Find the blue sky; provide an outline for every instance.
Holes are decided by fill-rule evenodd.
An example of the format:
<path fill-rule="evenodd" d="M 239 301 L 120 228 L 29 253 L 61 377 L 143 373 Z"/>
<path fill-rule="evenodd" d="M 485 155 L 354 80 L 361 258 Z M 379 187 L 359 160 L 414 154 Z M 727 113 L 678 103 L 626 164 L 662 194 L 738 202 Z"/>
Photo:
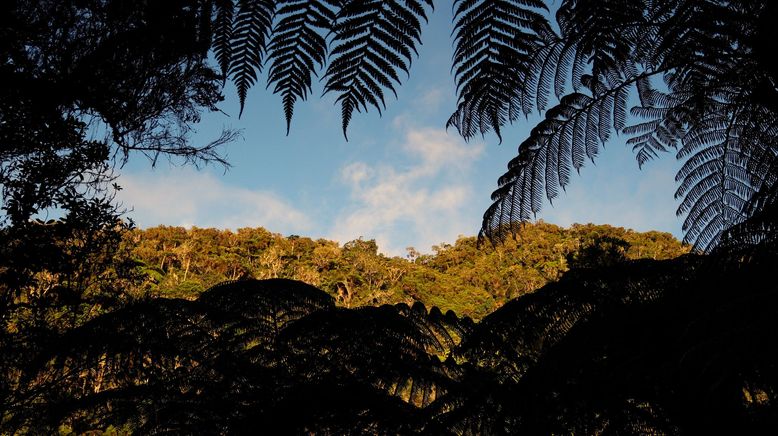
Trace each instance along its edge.
<path fill-rule="evenodd" d="M 450 9 L 441 6 L 434 13 L 422 36 L 424 43 L 412 65 L 410 77 L 397 89 L 398 99 L 389 98 L 382 118 L 375 112 L 355 115 L 350 126 L 348 143 L 342 136 L 339 107 L 334 105 L 332 96 L 321 97 L 321 86 L 315 87 L 311 99 L 297 104 L 290 135 L 286 134 L 280 98 L 265 90 L 264 81 L 249 92 L 246 109 L 239 120 L 235 89 L 228 84 L 220 112 L 205 115 L 192 142 L 203 143 L 216 138 L 223 127 L 242 130 L 242 137 L 223 148 L 232 166 L 226 173 L 221 167 L 190 168 L 159 162 L 154 169 L 143 156 L 136 156 L 121 170 L 119 199 L 142 229 L 160 224 L 219 228 L 264 227 L 273 232 L 335 239 L 343 243 L 356 238 L 376 239 L 382 253 L 402 256 L 409 245 L 427 253 L 433 244 L 452 243 L 460 235 L 476 235 L 497 180 L 536 120 L 521 121 L 504 131 L 502 145 L 493 134 L 465 143 L 453 128 L 446 132 L 445 123 L 456 104 L 454 78 L 451 72 Z M 670 153 L 640 169 L 622 137 L 614 137 L 593 165 L 589 163 L 551 207 L 547 204 L 538 219 L 566 226 L 576 222 L 606 223 L 641 230 L 662 230 L 680 237 L 681 219 L 675 216 L 674 177 L 679 165 Z"/>

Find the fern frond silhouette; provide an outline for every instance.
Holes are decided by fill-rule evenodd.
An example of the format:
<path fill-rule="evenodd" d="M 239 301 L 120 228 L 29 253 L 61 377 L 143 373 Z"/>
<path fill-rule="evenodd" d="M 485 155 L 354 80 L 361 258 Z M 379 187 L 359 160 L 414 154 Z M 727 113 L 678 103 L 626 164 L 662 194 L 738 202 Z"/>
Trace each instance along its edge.
<path fill-rule="evenodd" d="M 333 29 L 333 42 L 332 59 L 325 74 L 326 81 L 323 93 L 337 93 L 336 101 L 341 107 L 343 132 L 345 136 L 354 111 L 367 111 L 370 105 L 380 113 L 385 106 L 384 89 L 396 94 L 394 85 L 400 83 L 399 71 L 408 74 L 411 61 L 417 44 L 421 42 L 421 20 L 426 20 L 425 5 L 432 6 L 431 0 L 407 0 L 394 2 L 372 1 L 348 1 L 338 13 Z"/>
<path fill-rule="evenodd" d="M 239 0 L 234 22 L 229 30 L 231 38 L 229 49 L 227 49 L 223 43 L 220 50 L 217 54 L 223 59 L 229 54 L 230 61 L 228 73 L 236 85 L 242 114 L 249 88 L 253 86 L 257 79 L 257 74 L 261 71 L 267 46 L 267 38 L 270 31 L 275 10 L 275 2 L 260 0 Z M 225 10 L 220 17 L 226 21 L 230 13 Z M 216 29 L 225 31 L 227 27 L 221 27 Z M 230 5 L 226 5 L 224 10 Z"/>
<path fill-rule="evenodd" d="M 455 21 L 453 69 L 457 79 L 457 88 L 460 95 L 457 110 L 448 121 L 447 126 L 455 126 L 464 138 L 470 138 L 479 133 L 483 134 L 493 129 L 500 138 L 500 127 L 526 113 L 523 109 L 520 91 L 530 72 L 527 66 L 529 59 L 541 43 L 537 28 L 547 23 L 540 12 L 546 7 L 540 0 L 518 1 L 458 1 L 454 3 Z"/>
<path fill-rule="evenodd" d="M 268 76 L 268 86 L 274 85 L 274 93 L 281 93 L 288 135 L 295 103 L 298 100 L 305 100 L 311 91 L 313 77 L 318 69 L 324 65 L 328 51 L 327 43 L 323 31 L 331 31 L 335 18 L 336 1 L 323 2 L 315 0 L 303 1 L 283 1 L 278 3 L 278 14 L 280 18 L 275 26 L 269 48 L 269 57 L 272 61 Z"/>
<path fill-rule="evenodd" d="M 759 54 L 769 33 L 764 17 L 776 11 L 766 2 L 729 2 L 703 1 L 629 2 L 617 1 L 563 1 L 556 13 L 559 35 L 549 31 L 538 33 L 541 43 L 524 59 L 525 82 L 515 97 L 524 103 L 525 110 L 534 103 L 538 111 L 544 111 L 550 94 L 559 98 L 559 104 L 546 111 L 546 117 L 519 147 L 519 156 L 512 161 L 493 195 L 494 204 L 485 213 L 480 237 L 498 241 L 518 230 L 513 221 L 527 221 L 540 211 L 546 198 L 551 202 L 569 182 L 570 167 L 580 170 L 586 158 L 594 158 L 600 146 L 610 140 L 611 132 L 627 134 L 640 166 L 662 153 L 675 149 L 684 164 L 676 179 L 681 183 L 675 195 L 682 200 L 677 213 L 685 216 L 685 240 L 706 252 L 717 246 L 724 230 L 747 219 L 754 195 L 764 184 L 774 184 L 772 166 L 776 156 L 774 134 L 776 124 L 774 70 Z M 460 100 L 478 102 L 480 95 L 460 91 Z M 639 120 L 629 126 L 630 114 Z M 639 103 L 627 110 L 632 98 Z"/>
<path fill-rule="evenodd" d="M 288 280 L 241 280 L 215 286 L 198 301 L 160 299 L 142 302 L 99 317 L 51 341 L 24 366 L 2 424 L 3 430 L 49 433 L 65 425 L 80 432 L 112 426 L 140 432 L 175 432 L 246 433 L 260 429 L 282 433 L 292 431 L 456 433 L 579 433 L 599 429 L 617 432 L 661 431 L 676 433 L 704 429 L 755 432 L 775 427 L 775 405 L 769 401 L 778 389 L 775 362 L 776 344 L 763 332 L 776 330 L 776 294 L 762 287 L 775 264 L 749 261 L 722 269 L 708 258 L 688 254 L 675 260 L 625 262 L 607 267 L 575 270 L 535 293 L 512 301 L 478 323 L 417 304 L 346 309 L 332 307 L 332 297 L 308 285 Z"/>
<path fill-rule="evenodd" d="M 396 93 L 395 86 L 401 83 L 400 73 L 408 74 L 412 59 L 421 40 L 421 27 L 433 5 L 431 0 L 405 0 L 396 2 L 316 0 L 278 2 L 250 0 L 231 1 L 221 0 L 215 4 L 213 51 L 225 77 L 229 76 L 237 88 L 242 114 L 249 89 L 254 85 L 266 64 L 271 64 L 266 79 L 274 92 L 281 95 L 288 133 L 296 102 L 307 98 L 312 89 L 312 78 L 323 68 L 324 94 L 335 94 L 336 105 L 340 103 L 345 137 L 354 111 L 361 112 L 373 107 L 380 113 L 385 107 L 385 91 Z"/>
<path fill-rule="evenodd" d="M 341 0 L 211 0 L 200 2 L 108 2 L 5 2 L 0 7 L 14 12 L 0 30 L 3 35 L 24 34 L 0 48 L 5 57 L 0 72 L 13 86 L 0 88 L 0 136 L 10 158 L 0 166 L 7 226 L 0 229 L 8 262 L 1 265 L 0 434 L 119 432 L 205 434 L 310 432 L 398 434 L 740 433 L 775 434 L 778 430 L 778 296 L 774 280 L 778 251 L 778 71 L 774 65 L 776 3 L 763 0 L 562 0 L 551 23 L 546 3 L 538 0 L 457 0 L 454 4 L 454 73 L 460 99 L 449 122 L 466 138 L 500 129 L 531 111 L 544 115 L 509 165 L 483 221 L 482 238 L 499 240 L 513 233 L 572 182 L 571 178 L 616 134 L 625 133 L 640 165 L 671 149 L 684 163 L 676 178 L 687 240 L 711 255 L 692 254 L 665 261 L 625 261 L 623 240 L 603 240 L 598 261 L 584 259 L 559 280 L 502 306 L 479 323 L 417 303 L 348 309 L 335 307 L 333 298 L 315 287 L 291 280 L 237 280 L 212 287 L 194 301 L 122 295 L 119 270 L 139 267 L 132 259 L 109 261 L 120 241 L 110 199 L 79 194 L 112 179 L 83 177 L 103 173 L 112 150 L 208 158 L 211 148 L 186 148 L 186 133 L 203 109 L 214 109 L 220 96 L 214 82 L 230 78 L 237 88 L 242 112 L 248 92 L 268 65 L 268 82 L 281 97 L 288 128 L 296 103 L 312 92 L 312 78 L 323 69 L 324 88 L 341 106 L 344 135 L 355 111 L 384 110 L 386 92 L 394 92 L 414 57 L 432 0 L 371 1 Z M 86 114 L 100 118 L 114 138 L 111 143 L 87 140 Z M 71 212 L 60 221 L 35 222 L 39 212 L 60 206 Z M 206 65 L 208 41 L 222 74 Z M 45 283 L 44 275 L 74 276 Z M 61 93 L 41 99 L 50 89 Z"/>
<path fill-rule="evenodd" d="M 754 195 L 765 184 L 774 184 L 771 169 L 776 161 L 775 140 L 778 74 L 770 64 L 771 17 L 778 15 L 771 2 L 667 0 L 663 2 L 611 0 L 562 1 L 554 12 L 545 0 L 457 1 L 453 3 L 454 24 L 452 69 L 457 87 L 457 108 L 446 123 L 466 139 L 492 131 L 502 141 L 502 128 L 535 111 L 546 116 L 519 147 L 518 157 L 510 162 L 482 222 L 481 239 L 500 241 L 538 214 L 546 201 L 552 201 L 571 181 L 572 170 L 580 171 L 588 160 L 594 160 L 604 144 L 623 132 L 641 167 L 664 152 L 676 151 L 685 166 L 678 175 L 679 215 L 685 215 L 685 240 L 706 252 L 718 244 L 724 230 L 747 219 Z M 323 94 L 332 94 L 340 108 L 344 137 L 355 111 L 385 110 L 387 92 L 395 93 L 421 42 L 422 25 L 433 5 L 431 0 L 405 0 L 400 2 L 315 0 L 274 2 L 221 0 L 215 3 L 213 51 L 220 68 L 237 86 L 242 112 L 249 88 L 254 85 L 262 68 L 269 63 L 268 87 L 281 96 L 288 133 L 296 102 L 308 98 L 314 77 L 322 71 Z"/>

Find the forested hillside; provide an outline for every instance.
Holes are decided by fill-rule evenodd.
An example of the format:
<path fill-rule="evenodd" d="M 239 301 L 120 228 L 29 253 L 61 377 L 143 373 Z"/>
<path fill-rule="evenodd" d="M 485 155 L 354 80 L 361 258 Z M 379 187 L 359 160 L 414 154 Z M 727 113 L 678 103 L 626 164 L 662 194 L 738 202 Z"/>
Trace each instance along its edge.
<path fill-rule="evenodd" d="M 569 269 L 610 265 L 620 260 L 646 258 L 658 260 L 674 258 L 689 251 L 689 247 L 681 244 L 671 234 L 652 231 L 643 233 L 607 225 L 574 225 L 568 229 L 540 222 L 527 225 L 519 238 L 498 246 L 482 246 L 479 250 L 475 237 L 461 237 L 453 244 L 443 244 L 433 247 L 434 254 L 421 254 L 410 246 L 405 257 L 389 257 L 379 253 L 375 241 L 358 239 L 341 245 L 333 241 L 293 235 L 286 237 L 261 228 L 243 228 L 236 231 L 162 226 L 128 233 L 124 242 L 139 263 L 146 278 L 137 293 L 155 296 L 195 299 L 203 291 L 220 282 L 242 278 L 285 278 L 299 280 L 320 288 L 335 298 L 336 304 L 346 307 L 419 302 L 476 319 L 482 318 L 511 299 L 533 291 L 558 278 Z"/>

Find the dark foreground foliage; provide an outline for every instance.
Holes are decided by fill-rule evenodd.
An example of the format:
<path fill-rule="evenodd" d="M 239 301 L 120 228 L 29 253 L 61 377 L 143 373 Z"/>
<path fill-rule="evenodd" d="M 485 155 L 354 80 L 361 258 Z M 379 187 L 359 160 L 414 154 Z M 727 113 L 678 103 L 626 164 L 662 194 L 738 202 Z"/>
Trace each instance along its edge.
<path fill-rule="evenodd" d="M 598 269 L 574 269 L 536 293 L 514 299 L 479 323 L 418 304 L 349 309 L 336 307 L 332 297 L 314 287 L 293 280 L 238 280 L 213 287 L 197 300 L 159 299 L 142 302 L 94 319 L 53 341 L 32 359 L 15 361 L 13 343 L 4 350 L 2 432 L 62 433 L 115 430 L 140 433 L 255 434 L 299 433 L 342 434 L 454 433 L 459 434 L 640 433 L 667 434 L 728 432 L 741 434 L 778 429 L 778 344 L 773 336 L 778 330 L 778 294 L 770 279 L 775 257 L 761 253 L 758 257 L 686 256 L 666 261 L 638 260 Z"/>

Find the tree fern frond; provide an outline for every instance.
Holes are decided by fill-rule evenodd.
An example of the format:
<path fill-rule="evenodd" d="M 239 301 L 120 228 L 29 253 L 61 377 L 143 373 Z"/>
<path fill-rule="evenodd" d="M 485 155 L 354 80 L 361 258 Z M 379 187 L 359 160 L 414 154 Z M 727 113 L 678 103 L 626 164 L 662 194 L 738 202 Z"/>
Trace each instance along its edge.
<path fill-rule="evenodd" d="M 764 183 L 761 187 L 751 198 L 745 208 L 748 218 L 742 222 L 734 225 L 723 232 L 721 245 L 716 248 L 722 251 L 737 255 L 748 254 L 754 255 L 754 251 L 765 251 L 772 256 L 766 258 L 771 259 L 776 255 L 775 248 L 778 241 L 778 185 L 775 180 L 775 175 L 778 170 L 778 159 L 774 155 L 771 167 L 773 176 L 771 181 Z"/>
<path fill-rule="evenodd" d="M 287 360 L 293 372 L 312 379 L 331 377 L 350 379 L 386 392 L 390 396 L 400 397 L 404 401 L 415 404 L 419 407 L 426 405 L 447 390 L 451 382 L 439 358 L 431 359 L 427 351 L 436 341 L 429 333 L 420 330 L 418 320 L 413 316 L 403 316 L 396 307 L 386 305 L 381 307 L 365 307 L 354 310 L 340 308 L 325 312 L 316 312 L 285 328 L 278 339 L 284 350 L 297 358 Z"/>
<path fill-rule="evenodd" d="M 274 93 L 281 93 L 288 134 L 296 100 L 305 100 L 311 90 L 312 78 L 316 70 L 324 64 L 327 54 L 327 43 L 322 31 L 330 31 L 335 18 L 334 8 L 338 3 L 333 0 L 308 0 L 304 1 L 294 0 L 279 1 L 277 14 L 280 18 L 273 29 L 273 35 L 268 47 L 268 58 L 271 63 L 268 75 L 268 86 L 275 84 Z"/>
<path fill-rule="evenodd" d="M 266 359 L 268 352 L 284 327 L 316 311 L 334 309 L 334 302 L 331 296 L 310 285 L 292 280 L 285 279 L 253 280 L 229 281 L 213 286 L 201 294 L 197 301 L 209 307 L 217 309 L 245 320 L 240 326 L 241 333 L 234 338 L 240 350 L 250 351 L 254 358 Z"/>
<path fill-rule="evenodd" d="M 599 101 L 579 92 L 564 97 L 558 105 L 548 111 L 545 120 L 532 130 L 530 137 L 519 146 L 519 155 L 509 163 L 507 173 L 498 180 L 500 187 L 491 195 L 494 203 L 485 214 L 480 236 L 495 240 L 502 240 L 516 229 L 514 222 L 527 221 L 541 209 L 544 197 L 550 201 L 558 195 L 558 189 L 565 187 L 568 182 L 571 167 L 579 169 L 585 155 L 596 152 L 600 138 L 587 135 L 583 137 L 571 135 L 573 131 L 598 116 L 593 111 L 599 111 Z"/>
<path fill-rule="evenodd" d="M 626 105 L 632 88 L 645 74 L 640 74 L 620 83 L 615 87 L 591 96 L 583 93 L 573 93 L 563 97 L 560 103 L 547 111 L 545 119 L 532 130 L 529 137 L 519 147 L 519 155 L 508 164 L 508 172 L 498 180 L 499 187 L 492 195 L 493 204 L 485 213 L 479 238 L 500 241 L 517 229 L 513 222 L 530 220 L 541 208 L 545 197 L 550 203 L 569 183 L 572 169 L 579 173 L 586 159 L 593 160 L 599 152 L 600 146 L 609 140 L 612 128 L 618 131 L 626 121 L 627 113 Z M 583 85 L 592 85 L 591 81 L 584 79 Z"/>
<path fill-rule="evenodd" d="M 212 47 L 223 78 L 226 79 L 232 58 L 232 46 L 234 11 L 235 7 L 234 0 L 216 0 L 215 2 L 214 33 Z"/>
<path fill-rule="evenodd" d="M 523 144 L 492 196 L 495 202 L 485 214 L 481 235 L 505 236 L 502 232 L 520 227 L 514 224 L 535 215 L 545 200 L 551 201 L 569 184 L 571 170 L 580 171 L 587 159 L 593 160 L 613 134 L 627 133 L 626 144 L 634 150 L 639 167 L 670 149 L 679 150 L 676 156 L 686 162 L 679 179 L 680 214 L 686 214 L 687 240 L 709 247 L 719 239 L 720 228 L 740 221 L 754 192 L 775 183 L 769 169 L 776 154 L 772 138 L 778 136 L 776 109 L 778 75 L 770 64 L 762 42 L 770 20 L 758 16 L 776 11 L 766 2 L 699 0 L 638 1 L 610 0 L 562 0 L 555 14 L 556 26 L 549 22 L 545 0 L 455 0 L 454 5 L 454 53 L 452 63 L 458 94 L 457 108 L 448 121 L 465 139 L 492 131 L 501 139 L 501 128 L 527 113 L 549 111 Z M 431 0 L 369 1 L 306 0 L 258 1 L 215 0 L 214 45 L 216 60 L 237 85 L 242 110 L 248 88 L 255 83 L 266 53 L 272 61 L 267 81 L 282 98 L 288 130 L 296 101 L 307 98 L 315 71 L 326 63 L 324 93 L 334 93 L 341 108 L 344 136 L 355 111 L 384 110 L 387 94 L 401 82 L 401 72 L 408 73 Z M 628 111 L 633 85 L 640 104 Z M 275 28 L 270 32 L 277 2 L 279 10 Z M 651 78 L 660 75 L 665 83 L 655 86 Z M 734 125 L 729 118 L 735 112 L 741 114 Z M 324 42 L 331 37 L 330 51 Z"/>
<path fill-rule="evenodd" d="M 629 88 L 621 87 L 615 92 L 613 101 L 614 105 L 613 112 L 613 128 L 618 133 L 622 131 L 626 125 L 627 115 L 627 106 L 630 93 Z"/>
<path fill-rule="evenodd" d="M 547 54 L 541 58 L 540 65 L 536 69 L 533 65 L 533 70 L 538 71 L 536 83 L 536 89 L 534 93 L 536 102 L 537 109 L 539 112 L 546 109 L 548 102 L 548 97 L 552 88 L 556 89 L 558 87 L 551 80 L 552 75 L 561 76 L 558 71 L 562 70 L 560 63 L 560 57 L 565 47 L 561 44 L 555 44 L 548 47 Z"/>
<path fill-rule="evenodd" d="M 230 53 L 230 65 L 228 73 L 236 85 L 240 102 L 240 115 L 242 115 L 248 90 L 256 82 L 258 73 L 263 69 L 263 59 L 266 49 L 266 40 L 271 30 L 275 7 L 275 2 L 268 0 L 239 0 L 238 9 L 233 26 Z"/>
<path fill-rule="evenodd" d="M 649 88 L 649 85 L 638 82 L 637 87 L 641 102 L 640 106 L 633 107 L 630 111 L 631 115 L 644 119 L 644 121 L 624 127 L 624 132 L 631 136 L 627 141 L 627 145 L 631 146 L 636 155 L 637 160 L 640 167 L 660 154 L 678 148 L 681 138 L 685 135 L 686 129 L 685 114 L 688 102 L 666 94 L 662 94 Z"/>
<path fill-rule="evenodd" d="M 737 203 L 746 218 L 723 230 L 721 237 L 722 248 L 735 254 L 760 250 L 774 250 L 774 244 L 778 239 L 778 228 L 776 221 L 778 208 L 776 200 L 778 191 L 778 142 L 776 138 L 775 114 L 761 106 L 742 105 L 740 122 L 744 127 L 738 129 L 739 143 L 744 144 L 738 152 L 739 163 L 745 161 L 745 165 L 731 166 L 725 171 L 728 175 L 739 180 L 747 179 L 749 183 L 747 192 L 741 194 L 747 201 Z"/>
<path fill-rule="evenodd" d="M 177 299 L 159 299 L 135 304 L 96 318 L 62 336 L 31 365 L 35 377 L 29 381 L 35 405 L 31 415 L 41 420 L 34 425 L 76 421 L 88 412 L 103 428 L 130 418 L 138 428 L 148 425 L 175 426 L 171 420 L 157 421 L 158 413 L 166 408 L 177 409 L 184 422 L 191 423 L 195 416 L 218 428 L 219 413 L 213 407 L 215 387 L 238 368 L 233 362 L 237 359 L 220 359 L 227 351 L 223 339 L 227 334 L 226 326 L 235 320 L 210 311 L 198 303 Z M 182 401 L 194 385 L 204 393 L 199 398 Z M 207 432 L 216 431 L 205 426 Z"/>
<path fill-rule="evenodd" d="M 458 0 L 453 5 L 455 14 L 454 37 L 455 49 L 452 67 L 455 73 L 459 97 L 457 109 L 448 120 L 447 125 L 456 127 L 462 136 L 467 139 L 479 133 L 483 134 L 493 129 L 499 138 L 502 125 L 514 120 L 522 113 L 516 90 L 521 87 L 524 75 L 528 70 L 531 53 L 535 51 L 539 44 L 538 29 L 551 27 L 540 11 L 545 9 L 544 2 L 536 0 L 522 0 L 470 1 Z"/>
<path fill-rule="evenodd" d="M 723 230 L 743 220 L 745 205 L 754 193 L 752 174 L 747 169 L 746 144 L 741 143 L 739 134 L 738 115 L 734 113 L 729 116 L 728 124 L 723 125 L 719 117 L 711 116 L 706 122 L 694 127 L 684 139 L 684 144 L 678 154 L 679 158 L 688 158 L 675 178 L 681 183 L 676 193 L 676 198 L 683 198 L 677 213 L 687 215 L 682 228 L 686 232 L 685 240 L 704 250 L 708 250 L 718 243 Z"/>
<path fill-rule="evenodd" d="M 557 13 L 557 19 L 560 28 L 561 38 L 576 46 L 579 52 L 577 62 L 573 66 L 574 70 L 579 70 L 583 67 L 579 64 L 584 60 L 590 65 L 591 74 L 595 81 L 600 81 L 610 73 L 622 71 L 624 63 L 630 59 L 639 33 L 645 32 L 647 19 L 642 2 L 625 2 L 618 0 L 583 0 L 581 1 L 563 1 Z M 621 76 L 629 76 L 629 73 Z"/>
<path fill-rule="evenodd" d="M 567 83 L 568 69 L 576 92 L 578 87 L 581 82 L 575 83 L 583 74 L 583 70 L 582 59 L 578 56 L 580 52 L 575 45 L 568 45 L 564 46 L 559 56 L 559 61 L 556 70 L 554 82 L 554 93 L 557 98 L 561 98 L 567 91 Z"/>
<path fill-rule="evenodd" d="M 398 2 L 385 2 L 372 0 L 364 2 L 354 1 L 346 3 L 338 13 L 332 30 L 334 47 L 331 52 L 332 58 L 326 71 L 324 93 L 337 93 L 336 102 L 341 104 L 343 133 L 347 136 L 347 129 L 354 111 L 367 111 L 369 106 L 376 108 L 380 114 L 385 105 L 384 89 L 396 94 L 395 85 L 401 83 L 398 71 L 408 73 L 411 62 L 421 35 L 421 20 L 426 21 L 426 7 L 432 7 L 432 0 L 406 0 Z"/>

